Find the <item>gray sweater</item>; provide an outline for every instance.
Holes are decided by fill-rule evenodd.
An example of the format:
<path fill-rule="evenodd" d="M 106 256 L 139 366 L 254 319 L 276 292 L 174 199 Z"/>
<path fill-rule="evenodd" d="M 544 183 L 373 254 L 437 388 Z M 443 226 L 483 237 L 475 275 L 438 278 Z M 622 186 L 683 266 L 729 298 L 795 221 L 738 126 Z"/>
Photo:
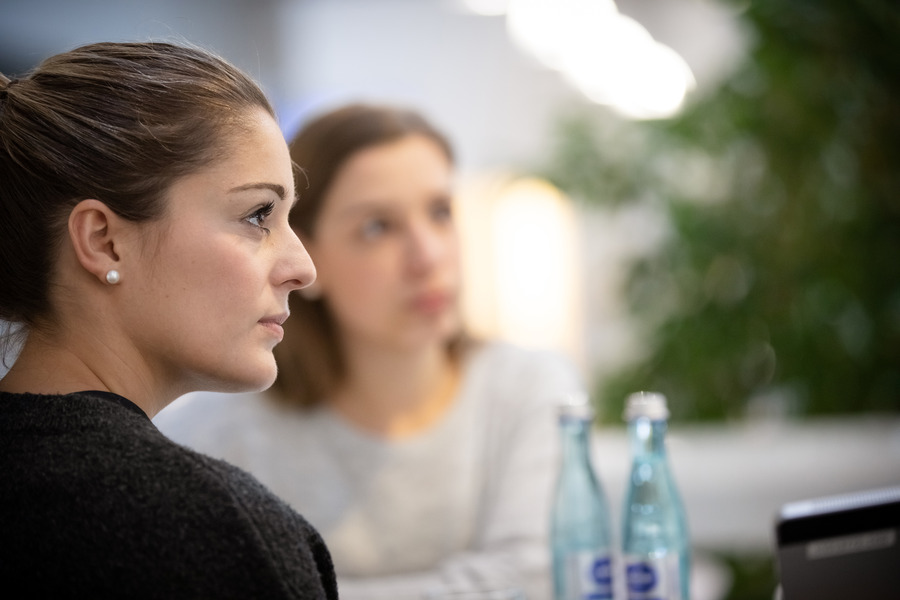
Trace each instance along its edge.
<path fill-rule="evenodd" d="M 387 439 L 356 429 L 324 406 L 309 413 L 284 409 L 258 396 L 196 393 L 176 401 L 153 419 L 161 431 L 175 440 L 247 469 L 304 515 L 322 533 L 334 557 L 342 598 L 349 600 L 420 600 L 426 590 L 472 590 L 481 586 L 522 588 L 529 600 L 550 599 L 548 526 L 553 484 L 558 466 L 557 400 L 566 393 L 582 389 L 582 380 L 574 367 L 560 355 L 491 342 L 467 356 L 462 383 L 452 408 L 430 429 L 402 439 Z"/>
<path fill-rule="evenodd" d="M 166 599 L 277 598 L 332 599 L 338 597 L 330 555 L 318 533 L 302 518 L 245 471 L 177 445 L 161 434 L 142 410 L 125 398 L 106 392 L 83 392 L 60 396 L 0 393 L 0 580 L 5 591 L 20 590 L 17 597 Z"/>

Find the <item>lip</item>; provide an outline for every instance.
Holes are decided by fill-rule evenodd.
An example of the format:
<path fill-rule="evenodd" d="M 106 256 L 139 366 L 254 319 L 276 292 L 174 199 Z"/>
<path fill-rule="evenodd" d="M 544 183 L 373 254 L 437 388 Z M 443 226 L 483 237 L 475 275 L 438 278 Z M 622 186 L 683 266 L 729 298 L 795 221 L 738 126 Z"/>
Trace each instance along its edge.
<path fill-rule="evenodd" d="M 276 336 L 280 342 L 284 336 L 283 324 L 287 319 L 289 315 L 288 312 L 276 315 L 270 316 L 259 320 L 259 324 Z"/>
<path fill-rule="evenodd" d="M 411 304 L 414 310 L 423 314 L 432 315 L 443 312 L 449 308 L 453 300 L 453 295 L 447 292 L 441 291 L 429 291 L 414 296 Z"/>

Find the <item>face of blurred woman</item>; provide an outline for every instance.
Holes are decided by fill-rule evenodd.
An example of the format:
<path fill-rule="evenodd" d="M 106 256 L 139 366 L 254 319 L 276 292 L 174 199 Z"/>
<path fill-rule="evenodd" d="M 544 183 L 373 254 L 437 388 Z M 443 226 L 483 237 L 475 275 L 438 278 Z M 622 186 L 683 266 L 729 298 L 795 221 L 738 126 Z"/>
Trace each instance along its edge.
<path fill-rule="evenodd" d="M 277 371 L 271 349 L 283 338 L 280 324 L 286 318 L 288 293 L 314 281 L 316 271 L 305 249 L 288 224 L 288 214 L 295 197 L 292 168 L 286 144 L 276 122 L 262 110 L 252 112 L 248 130 L 231 141 L 216 164 L 177 181 L 169 191 L 163 219 L 143 227 L 143 258 L 123 265 L 119 287 L 124 294 L 122 302 L 125 326 L 151 373 L 179 382 L 188 388 L 234 391 L 267 388 L 274 380 Z"/>
<path fill-rule="evenodd" d="M 458 299 L 460 280 L 459 246 L 452 214 L 452 165 L 439 146 L 425 136 L 409 135 L 399 140 L 364 149 L 351 156 L 339 170 L 328 192 L 316 225 L 314 239 L 306 242 L 317 267 L 319 276 L 317 284 L 330 308 L 346 341 L 400 349 L 417 349 L 428 344 L 446 342 L 459 328 Z"/>

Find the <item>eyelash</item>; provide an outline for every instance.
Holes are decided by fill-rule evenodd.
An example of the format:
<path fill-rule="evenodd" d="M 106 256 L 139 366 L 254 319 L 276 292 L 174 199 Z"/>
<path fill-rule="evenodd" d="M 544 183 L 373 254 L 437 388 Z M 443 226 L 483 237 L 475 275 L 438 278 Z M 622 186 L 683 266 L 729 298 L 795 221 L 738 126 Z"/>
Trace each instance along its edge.
<path fill-rule="evenodd" d="M 262 225 L 273 211 L 275 206 L 274 202 L 270 202 L 257 209 L 245 219 L 249 223 L 253 226 L 263 231 L 268 234 L 270 230 Z M 257 222 L 252 222 L 255 218 Z"/>

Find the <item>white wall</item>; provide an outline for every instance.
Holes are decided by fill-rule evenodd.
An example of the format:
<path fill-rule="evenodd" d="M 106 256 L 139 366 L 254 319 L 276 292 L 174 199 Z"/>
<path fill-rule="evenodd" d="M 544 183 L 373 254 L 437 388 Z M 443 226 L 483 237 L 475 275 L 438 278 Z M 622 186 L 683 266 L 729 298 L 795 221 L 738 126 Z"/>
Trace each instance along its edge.
<path fill-rule="evenodd" d="M 347 99 L 379 99 L 406 102 L 419 108 L 447 130 L 458 146 L 463 170 L 531 164 L 547 151 L 546 133 L 553 117 L 565 106 L 590 104 L 556 73 L 536 64 L 510 42 L 503 17 L 479 17 L 464 10 L 462 0 L 81 0 L 2 0 L 0 7 L 0 64 L 31 66 L 47 56 L 82 43 L 105 40 L 184 39 L 213 49 L 251 73 L 260 81 L 284 113 L 285 126 L 289 128 L 310 109 Z M 636 18 L 659 40 L 681 53 L 693 69 L 702 92 L 723 77 L 745 45 L 731 13 L 717 0 L 618 0 L 619 10 Z"/>
<path fill-rule="evenodd" d="M 448 131 L 459 149 L 462 171 L 533 165 L 547 153 L 547 135 L 553 119 L 566 107 L 592 105 L 556 73 L 538 64 L 512 43 L 503 16 L 477 16 L 464 10 L 462 0 L 307 0 L 282 2 L 278 8 L 281 67 L 281 100 L 291 122 L 302 119 L 308 111 L 346 100 L 365 99 L 405 102 L 419 108 Z M 713 0 L 619 0 L 620 10 L 641 19 L 653 36 L 682 53 L 694 69 L 700 93 L 716 84 L 742 53 L 744 44 L 733 15 Z"/>
<path fill-rule="evenodd" d="M 283 62 L 284 97 L 298 111 L 317 110 L 326 105 L 355 99 L 395 101 L 419 108 L 447 132 L 458 149 L 461 169 L 495 167 L 522 162 L 540 155 L 549 114 L 564 102 L 584 102 L 552 73 L 533 64 L 509 43 L 501 17 L 479 17 L 453 9 L 452 2 L 436 0 L 415 2 L 410 0 L 344 1 L 315 0 L 303 2 L 287 2 L 282 5 L 281 54 L 289 58 Z"/>

